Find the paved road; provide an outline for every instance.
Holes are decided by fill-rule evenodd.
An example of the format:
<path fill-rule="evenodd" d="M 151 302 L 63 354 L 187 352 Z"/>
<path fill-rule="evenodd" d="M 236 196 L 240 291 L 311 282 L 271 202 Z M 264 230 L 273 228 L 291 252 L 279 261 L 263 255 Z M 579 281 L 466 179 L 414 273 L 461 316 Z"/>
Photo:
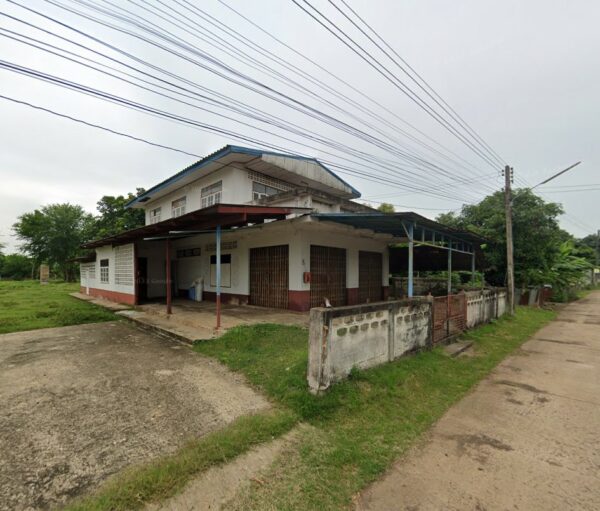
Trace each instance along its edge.
<path fill-rule="evenodd" d="M 462 510 L 561 510 L 600 510 L 600 292 L 595 292 L 585 299 L 567 306 L 556 320 L 541 330 L 519 350 L 505 361 L 469 395 L 445 414 L 432 430 L 428 438 L 394 466 L 386 476 L 364 492 L 357 501 L 357 510 Z"/>
<path fill-rule="evenodd" d="M 46 509 L 59 506 L 73 497 L 91 491 L 109 476 L 129 465 L 143 462 L 174 451 L 187 441 L 222 427 L 241 415 L 269 407 L 268 402 L 245 384 L 243 380 L 213 360 L 200 356 L 189 348 L 134 327 L 123 321 L 30 331 L 0 335 L 0 511 Z"/>

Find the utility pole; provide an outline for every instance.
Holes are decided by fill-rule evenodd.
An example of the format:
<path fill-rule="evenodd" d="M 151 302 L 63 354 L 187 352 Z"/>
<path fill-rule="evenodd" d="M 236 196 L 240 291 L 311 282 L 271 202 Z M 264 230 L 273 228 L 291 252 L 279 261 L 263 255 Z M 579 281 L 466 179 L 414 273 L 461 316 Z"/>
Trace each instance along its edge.
<path fill-rule="evenodd" d="M 504 170 L 505 183 L 504 198 L 505 203 L 506 233 L 507 265 L 507 277 L 508 299 L 508 310 L 509 314 L 514 315 L 515 306 L 514 299 L 515 294 L 514 279 L 513 246 L 512 215 L 512 208 L 511 185 L 513 178 L 513 169 L 507 165 Z"/>

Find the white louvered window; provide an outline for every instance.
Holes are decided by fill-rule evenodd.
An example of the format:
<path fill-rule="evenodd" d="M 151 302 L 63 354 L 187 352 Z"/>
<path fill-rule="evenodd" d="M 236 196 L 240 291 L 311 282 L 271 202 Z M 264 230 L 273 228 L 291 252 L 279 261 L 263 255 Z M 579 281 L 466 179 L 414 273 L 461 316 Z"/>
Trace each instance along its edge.
<path fill-rule="evenodd" d="M 94 263 L 90 263 L 88 267 L 88 278 L 91 280 L 95 280 L 96 278 L 96 266 L 95 261 Z"/>
<path fill-rule="evenodd" d="M 160 222 L 161 220 L 161 207 L 157 207 L 159 208 L 155 208 L 150 211 L 149 220 L 150 218 L 150 224 L 154 224 Z"/>
<path fill-rule="evenodd" d="M 222 194 L 222 180 L 201 189 L 201 208 L 205 208 L 221 202 Z"/>
<path fill-rule="evenodd" d="M 109 259 L 101 259 L 100 262 L 100 282 L 103 283 L 109 283 Z"/>
<path fill-rule="evenodd" d="M 175 218 L 184 215 L 186 211 L 186 198 L 185 196 L 183 197 L 178 199 L 172 202 L 172 218 Z"/>
<path fill-rule="evenodd" d="M 133 245 L 123 245 L 115 248 L 115 284 L 119 285 L 130 286 L 134 284 L 134 276 Z"/>

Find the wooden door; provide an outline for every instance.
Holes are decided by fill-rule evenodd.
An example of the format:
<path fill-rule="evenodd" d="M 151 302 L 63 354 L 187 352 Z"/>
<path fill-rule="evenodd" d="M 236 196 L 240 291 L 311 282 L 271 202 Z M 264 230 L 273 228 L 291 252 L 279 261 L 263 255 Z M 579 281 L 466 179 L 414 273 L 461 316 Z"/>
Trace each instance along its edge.
<path fill-rule="evenodd" d="M 289 272 L 289 250 L 288 245 L 254 248 L 250 250 L 250 304 L 275 308 L 288 308 Z"/>
<path fill-rule="evenodd" d="M 311 281 L 310 288 L 310 307 L 320 307 L 324 306 L 326 297 L 333 306 L 337 306 L 346 305 L 347 301 L 346 290 L 346 249 L 339 248 L 311 245 L 310 262 Z"/>
<path fill-rule="evenodd" d="M 382 300 L 382 284 L 383 258 L 381 253 L 363 251 L 359 251 L 359 284 L 358 297 L 359 303 L 368 303 Z"/>

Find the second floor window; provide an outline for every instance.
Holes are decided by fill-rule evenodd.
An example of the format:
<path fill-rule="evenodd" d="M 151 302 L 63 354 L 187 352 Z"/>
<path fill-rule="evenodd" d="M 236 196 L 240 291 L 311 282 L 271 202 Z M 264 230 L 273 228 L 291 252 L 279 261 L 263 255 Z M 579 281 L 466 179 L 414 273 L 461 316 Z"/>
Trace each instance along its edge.
<path fill-rule="evenodd" d="M 222 192 L 222 180 L 201 189 L 201 208 L 205 208 L 221 202 Z"/>
<path fill-rule="evenodd" d="M 153 209 L 150 211 L 150 215 L 149 220 L 150 220 L 150 224 L 154 224 L 160 222 L 161 220 L 161 207 L 160 207 Z"/>
<path fill-rule="evenodd" d="M 274 195 L 281 192 L 282 190 L 275 188 L 259 182 L 253 181 L 253 188 L 252 186 L 253 194 L 253 200 L 258 200 L 271 195 Z"/>
<path fill-rule="evenodd" d="M 186 198 L 185 196 L 183 197 L 178 199 L 172 202 L 172 218 L 178 217 L 186 213 Z"/>

